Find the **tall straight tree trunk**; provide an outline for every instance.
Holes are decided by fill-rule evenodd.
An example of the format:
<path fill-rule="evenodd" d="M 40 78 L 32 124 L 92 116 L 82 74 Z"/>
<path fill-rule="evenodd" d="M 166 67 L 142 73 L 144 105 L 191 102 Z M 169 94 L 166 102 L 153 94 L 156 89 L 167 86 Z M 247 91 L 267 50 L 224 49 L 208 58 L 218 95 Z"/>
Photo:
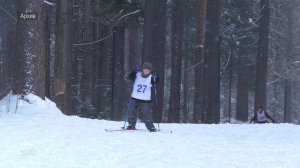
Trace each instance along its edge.
<path fill-rule="evenodd" d="M 171 52 L 172 57 L 171 62 L 171 70 L 172 74 L 171 79 L 170 100 L 170 103 L 168 117 L 168 122 L 175 123 L 179 123 L 180 121 L 180 95 L 181 73 L 182 53 L 183 31 L 183 26 L 185 14 L 185 8 L 186 0 L 175 0 L 174 3 L 172 21 Z"/>
<path fill-rule="evenodd" d="M 268 38 L 269 34 L 270 14 L 270 0 L 261 0 L 261 12 L 259 29 L 259 33 L 258 50 L 256 58 L 256 80 L 255 101 L 255 107 L 259 106 L 266 107 L 266 92 L 267 72 L 268 51 Z"/>
<path fill-rule="evenodd" d="M 92 94 L 93 90 L 92 85 L 93 62 L 93 58 L 92 54 L 94 53 L 94 49 L 92 45 L 85 45 L 81 47 L 82 51 L 81 50 L 80 54 L 84 60 L 82 60 L 82 77 L 80 82 L 81 84 L 81 93 L 80 98 L 82 102 L 81 108 L 81 112 L 80 116 L 94 118 L 96 118 L 96 115 L 95 110 L 92 103 Z M 91 19 L 93 15 L 92 8 L 92 4 L 91 0 L 85 0 L 84 3 L 84 13 L 81 27 L 82 29 L 82 41 L 85 42 L 89 42 L 94 40 L 93 35 L 93 20 Z"/>
<path fill-rule="evenodd" d="M 68 49 L 70 49 L 71 45 L 70 37 L 71 33 L 72 32 L 68 33 L 69 27 L 68 23 L 72 20 L 68 20 L 70 15 L 68 15 L 68 0 L 57 1 L 56 18 L 56 22 L 57 20 L 56 27 L 56 51 L 54 75 L 54 94 L 53 98 L 59 109 L 60 107 L 61 111 L 64 111 L 64 91 L 65 87 L 66 69 L 66 59 L 68 54 L 72 52 L 68 51 Z"/>
<path fill-rule="evenodd" d="M 101 118 L 100 105 L 100 96 L 102 92 L 100 92 L 100 63 L 101 61 L 100 50 L 99 48 L 101 44 L 99 43 L 97 44 L 95 44 L 95 52 L 92 57 L 93 61 L 92 66 L 92 103 L 94 107 L 97 114 L 97 116 L 96 117 L 100 119 Z M 94 34 L 93 41 L 100 39 L 100 30 L 99 32 L 100 28 L 101 30 L 100 23 L 98 23 L 98 17 L 97 20 L 96 24 L 93 25 L 93 36 Z M 97 12 L 95 11 L 99 8 L 94 8 L 94 12 Z"/>
<path fill-rule="evenodd" d="M 125 75 L 124 70 L 124 57 L 125 51 L 124 53 L 125 46 L 124 41 L 125 43 L 125 27 L 126 26 L 122 25 L 114 28 L 113 41 L 113 65 L 114 67 L 112 68 L 113 74 L 113 80 L 112 84 L 113 88 L 113 95 L 112 104 L 113 102 L 112 109 L 112 119 L 114 120 L 118 120 L 118 121 L 123 119 L 124 107 L 125 103 L 124 102 L 125 98 L 124 91 L 125 90 L 124 85 L 125 87 L 124 80 Z"/>
<path fill-rule="evenodd" d="M 99 50 L 99 72 L 99 84 L 98 89 L 99 87 L 99 92 L 97 92 L 99 96 L 99 101 L 98 99 L 99 106 L 99 110 L 100 114 L 99 114 L 101 118 L 112 119 L 111 111 L 112 105 L 114 105 L 112 102 L 112 96 L 108 96 L 108 95 L 112 95 L 112 87 L 114 86 L 112 83 L 112 71 L 114 70 L 112 67 L 112 49 L 113 39 L 109 38 L 105 40 L 100 42 L 97 50 Z M 111 29 L 104 26 L 99 30 L 100 37 L 97 39 L 102 38 L 108 36 L 108 33 L 110 33 Z"/>
<path fill-rule="evenodd" d="M 145 0 L 145 5 L 144 24 L 143 39 L 142 60 L 143 62 L 147 61 L 151 61 L 152 54 L 153 44 L 153 33 L 154 15 L 154 9 L 155 3 L 153 3 L 153 0 Z"/>
<path fill-rule="evenodd" d="M 74 107 L 73 113 L 78 116 L 95 118 L 95 113 L 91 98 L 92 86 L 92 58 L 91 53 L 93 53 L 93 48 L 89 42 L 93 41 L 92 28 L 92 24 L 93 20 L 91 20 L 92 16 L 92 5 L 90 0 L 88 0 L 83 3 L 80 1 L 73 2 L 80 7 L 73 9 L 78 9 L 73 13 L 80 13 L 83 15 L 74 15 L 73 20 L 74 24 L 73 29 L 75 33 L 73 35 L 75 39 L 75 44 L 73 44 L 72 53 L 72 61 L 70 62 L 71 66 L 71 74 L 72 78 L 70 80 L 72 85 L 71 90 L 72 95 L 71 96 L 73 103 Z"/>
<path fill-rule="evenodd" d="M 239 41 L 238 50 L 238 74 L 237 89 L 237 93 L 236 114 L 236 119 L 244 122 L 248 121 L 248 100 L 249 76 L 248 74 L 249 70 L 248 65 L 247 65 L 249 61 L 247 53 L 249 53 L 248 49 L 250 39 L 241 34 L 243 38 Z M 237 29 L 242 30 L 243 30 L 247 29 L 248 25 L 246 21 L 248 20 L 247 12 L 249 9 L 248 1 L 246 0 L 238 0 L 237 5 L 239 8 L 241 24 L 237 26 Z"/>
<path fill-rule="evenodd" d="M 2 10 L 1 9 L 0 24 L 0 66 L 1 72 L 0 76 L 1 82 L 0 80 L 1 85 L 0 98 L 1 99 L 8 94 L 8 92 L 12 90 L 12 83 L 13 79 L 12 78 L 15 67 L 16 53 L 15 49 L 16 45 L 16 21 L 10 17 L 6 15 L 4 11 Z M 12 6 L 16 3 L 15 2 L 9 1 L 5 1 L 7 2 L 2 2 L 2 7 L 5 6 Z M 12 7 L 11 10 L 7 10 L 13 15 L 16 15 L 16 8 Z"/>
<path fill-rule="evenodd" d="M 52 32 L 51 33 L 51 28 L 53 24 L 52 25 L 53 19 L 51 18 L 55 18 L 55 15 L 52 14 L 52 10 L 47 7 L 46 10 L 46 15 L 45 34 L 45 39 L 44 37 L 46 48 L 46 55 L 45 59 L 46 63 L 45 72 L 45 96 L 49 98 L 51 98 L 51 69 L 50 65 L 51 53 L 50 54 L 51 50 L 50 44 L 51 46 L 51 41 L 50 37 Z"/>
<path fill-rule="evenodd" d="M 285 80 L 285 108 L 285 115 L 284 121 L 288 123 L 292 123 L 295 119 L 296 121 L 297 105 L 296 101 L 297 95 L 296 86 L 297 80 L 296 82 L 295 76 L 297 76 L 292 69 L 289 73 L 290 68 L 288 67 L 285 69 L 289 72 L 287 73 L 288 77 Z M 289 4 L 287 8 L 288 14 L 288 26 L 287 37 L 289 40 L 286 47 L 286 53 L 287 53 L 285 58 L 288 65 L 292 65 L 294 60 L 295 60 L 294 55 L 296 55 L 294 51 L 294 43 L 295 39 L 294 28 L 294 22 L 296 19 L 296 4 L 292 3 L 290 4 Z"/>
<path fill-rule="evenodd" d="M 163 104 L 164 86 L 165 58 L 165 54 L 166 32 L 166 12 L 167 0 L 156 0 L 154 3 L 153 0 L 145 0 L 145 17 L 144 32 L 143 55 L 143 61 L 148 61 L 152 63 L 155 71 L 157 71 L 160 75 L 160 81 L 157 87 L 157 91 L 158 95 L 153 95 L 157 97 L 158 102 L 154 102 L 153 111 L 154 109 L 154 120 L 157 122 L 161 122 L 162 118 Z"/>
<path fill-rule="evenodd" d="M 55 51 L 56 51 L 55 57 L 54 86 L 54 100 L 63 113 L 69 115 L 73 113 L 71 97 L 72 97 L 71 90 L 71 82 L 70 84 L 71 77 L 70 73 L 72 60 L 71 58 L 72 48 L 72 24 L 73 20 L 72 16 L 73 10 L 73 0 L 63 0 L 57 1 L 56 18 L 56 47 Z"/>
<path fill-rule="evenodd" d="M 4 55 L 6 54 L 4 48 L 4 33 L 2 33 L 6 30 L 1 29 L 0 34 L 0 99 L 2 99 L 4 97 L 5 93 L 5 76 L 6 78 L 4 71 L 4 62 L 5 58 Z M 2 20 L 2 15 L 0 15 L 0 25 L 4 25 L 4 22 Z"/>
<path fill-rule="evenodd" d="M 142 48 L 140 43 L 141 39 L 140 34 L 140 28 L 139 28 L 135 26 L 130 26 L 130 24 L 128 29 L 129 33 L 129 62 L 128 67 L 129 65 L 129 70 L 133 70 L 134 67 L 138 65 L 141 65 L 142 58 L 141 53 L 142 53 L 141 50 Z"/>
<path fill-rule="evenodd" d="M 290 79 L 286 79 L 285 82 L 285 96 L 284 94 L 285 99 L 284 103 L 285 107 L 284 116 L 284 122 L 288 123 L 292 123 L 294 118 L 294 114 L 293 116 L 294 110 L 294 103 L 295 95 L 294 97 L 295 92 L 294 87 L 295 89 L 294 82 Z"/>
<path fill-rule="evenodd" d="M 203 117 L 204 115 L 203 122 L 206 123 L 219 123 L 220 119 L 220 48 L 219 29 L 220 25 L 219 24 L 220 4 L 220 0 L 212 0 L 214 1 L 209 0 L 207 3 L 207 12 L 206 17 L 207 21 L 206 23 L 205 44 L 204 48 L 205 52 L 204 57 L 204 65 L 203 98 Z"/>
<path fill-rule="evenodd" d="M 66 5 L 67 6 L 63 8 L 64 10 L 63 18 L 64 22 L 60 23 L 60 19 L 57 21 L 59 25 L 60 24 L 64 23 L 63 27 L 61 30 L 61 35 L 58 37 L 56 37 L 56 40 L 59 41 L 59 38 L 63 38 L 60 40 L 63 40 L 61 45 L 60 48 L 56 48 L 58 54 L 59 52 L 60 54 L 56 56 L 59 57 L 60 63 L 59 62 L 60 73 L 64 74 L 64 71 L 65 71 L 65 87 L 63 83 L 62 82 L 62 86 L 59 87 L 58 92 L 59 94 L 59 90 L 64 90 L 63 105 L 63 109 L 64 107 L 63 113 L 67 115 L 71 115 L 75 114 L 74 95 L 73 90 L 74 92 L 74 80 L 73 71 L 74 61 L 73 54 L 74 50 L 72 47 L 72 43 L 75 39 L 73 35 L 73 0 L 65 0 L 64 5 Z M 59 32 L 56 32 L 60 34 L 60 31 L 56 30 Z M 61 78 L 61 75 L 59 79 L 63 78 L 63 75 Z M 64 69 L 65 66 L 65 70 Z"/>
<path fill-rule="evenodd" d="M 158 72 L 160 75 L 160 81 L 157 85 L 157 95 L 153 95 L 157 97 L 155 101 L 154 108 L 153 107 L 154 113 L 154 118 L 155 122 L 162 122 L 163 104 L 164 91 L 165 83 L 164 85 L 165 75 L 164 77 L 165 71 L 165 59 L 166 27 L 166 11 L 167 1 L 165 0 L 161 0 L 157 3 L 155 3 L 157 7 L 156 6 L 156 11 L 154 14 L 154 26 L 152 32 L 153 30 L 153 49 L 152 47 L 153 54 L 151 58 L 151 62 L 155 65 L 154 70 Z"/>
<path fill-rule="evenodd" d="M 200 0 L 199 7 L 197 22 L 196 44 L 196 55 L 195 62 L 196 66 L 195 71 L 195 80 L 194 99 L 193 118 L 193 122 L 198 124 L 202 117 L 201 116 L 203 101 L 203 73 L 203 69 L 204 55 L 203 51 L 205 39 L 205 20 L 207 4 L 207 0 Z"/>
<path fill-rule="evenodd" d="M 248 121 L 248 90 L 249 86 L 248 81 L 248 70 L 249 68 L 247 66 L 248 62 L 249 62 L 246 55 L 241 53 L 239 54 L 238 63 L 238 73 L 237 90 L 237 94 L 236 113 L 236 119 L 240 121 L 244 121 L 244 122 Z M 239 52 L 243 52 L 245 50 L 239 49 Z"/>
<path fill-rule="evenodd" d="M 19 17 L 17 23 L 17 42 L 16 46 L 17 52 L 17 58 L 15 67 L 19 67 L 15 69 L 15 77 L 13 85 L 13 93 L 15 94 L 26 95 L 30 93 L 35 94 L 43 99 L 45 98 L 45 68 L 46 64 L 45 59 L 46 54 L 45 35 L 45 18 L 46 14 L 45 10 L 44 1 L 32 0 L 23 0 L 21 1 L 17 1 L 17 10 L 20 15 L 25 13 L 32 12 L 37 14 L 37 19 L 30 20 L 28 19 L 24 19 Z"/>
<path fill-rule="evenodd" d="M 182 91 L 181 97 L 182 101 L 182 110 L 181 110 L 183 115 L 182 120 L 183 123 L 188 123 L 189 121 L 189 90 L 191 86 L 189 84 L 190 75 L 190 71 L 184 70 L 187 69 L 189 66 L 190 62 L 189 58 L 190 52 L 189 53 L 190 42 L 189 40 L 184 40 L 183 43 L 183 54 L 182 65 L 182 69 L 184 69 L 182 72 L 182 78 L 183 78 L 181 86 L 182 85 L 183 86 Z M 189 37 L 191 33 L 191 19 L 192 19 L 191 15 L 192 14 L 186 13 L 184 24 L 185 24 L 184 29 L 183 39 L 189 39 Z M 188 2 L 187 0 L 186 4 L 185 9 L 187 12 L 189 10 L 191 5 L 194 5 Z"/>

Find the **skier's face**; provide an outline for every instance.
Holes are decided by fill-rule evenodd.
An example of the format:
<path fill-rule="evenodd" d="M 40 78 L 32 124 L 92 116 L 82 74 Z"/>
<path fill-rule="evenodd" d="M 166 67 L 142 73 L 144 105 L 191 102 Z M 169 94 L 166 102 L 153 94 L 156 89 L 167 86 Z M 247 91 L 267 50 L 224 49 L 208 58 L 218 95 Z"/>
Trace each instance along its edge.
<path fill-rule="evenodd" d="M 258 112 L 262 112 L 263 111 L 262 108 L 258 108 Z"/>
<path fill-rule="evenodd" d="M 143 74 L 143 75 L 148 76 L 151 72 L 152 71 L 148 69 L 144 69 L 142 70 Z"/>

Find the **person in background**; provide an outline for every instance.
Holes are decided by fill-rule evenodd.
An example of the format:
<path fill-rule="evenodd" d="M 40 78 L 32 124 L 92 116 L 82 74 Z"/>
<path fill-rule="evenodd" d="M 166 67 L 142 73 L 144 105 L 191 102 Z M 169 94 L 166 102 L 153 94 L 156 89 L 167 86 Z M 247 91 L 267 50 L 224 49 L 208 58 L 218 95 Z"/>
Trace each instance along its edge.
<path fill-rule="evenodd" d="M 134 81 L 133 90 L 131 96 L 131 103 L 130 107 L 132 107 L 132 109 L 130 108 L 128 115 L 128 125 L 126 129 L 130 130 L 134 130 L 136 125 L 138 114 L 140 112 L 144 113 L 142 114 L 146 128 L 151 132 L 156 132 L 157 130 L 154 125 L 153 122 L 153 114 L 151 110 L 150 111 L 151 99 L 151 89 L 153 85 L 158 83 L 159 81 L 159 76 L 155 73 L 151 73 L 153 69 L 151 63 L 147 62 L 145 62 L 142 66 L 141 68 L 137 66 L 134 71 L 132 71 L 129 75 L 129 79 Z"/>
<path fill-rule="evenodd" d="M 273 123 L 275 122 L 265 110 L 260 106 L 256 109 L 258 110 L 254 113 L 254 116 L 250 121 L 251 124 L 254 120 L 254 123 L 265 124 L 263 123 L 268 123 L 267 119 L 270 119 Z"/>

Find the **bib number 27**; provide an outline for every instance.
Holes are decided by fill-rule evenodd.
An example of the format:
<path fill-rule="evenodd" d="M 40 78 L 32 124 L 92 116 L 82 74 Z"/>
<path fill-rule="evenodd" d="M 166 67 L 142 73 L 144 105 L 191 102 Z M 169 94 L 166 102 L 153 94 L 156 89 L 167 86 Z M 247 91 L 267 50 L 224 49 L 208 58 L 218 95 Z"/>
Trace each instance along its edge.
<path fill-rule="evenodd" d="M 147 85 L 139 85 L 141 84 L 137 85 L 138 89 L 137 88 L 137 92 L 141 92 L 144 93 L 147 87 Z"/>

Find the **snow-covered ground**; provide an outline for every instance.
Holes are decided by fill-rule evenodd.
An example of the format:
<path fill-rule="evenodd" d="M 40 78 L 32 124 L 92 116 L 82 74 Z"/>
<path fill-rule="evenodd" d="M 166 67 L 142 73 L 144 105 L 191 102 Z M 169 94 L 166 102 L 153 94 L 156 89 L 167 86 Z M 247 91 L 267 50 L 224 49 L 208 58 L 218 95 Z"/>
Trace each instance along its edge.
<path fill-rule="evenodd" d="M 108 133 L 103 129 L 119 129 L 124 123 L 101 120 L 86 119 L 73 116 L 64 116 L 50 100 L 44 101 L 33 95 L 27 96 L 28 101 L 17 100 L 16 96 L 7 95 L 0 103 L 0 168 L 135 168 L 139 167 L 144 168 L 266 168 L 300 168 L 300 126 L 288 124 L 267 124 L 263 125 L 237 124 L 200 125 L 190 124 L 160 124 L 162 132 L 152 133 L 145 131 L 132 131 Z M 138 127 L 144 129 L 144 125 L 140 123 Z"/>

